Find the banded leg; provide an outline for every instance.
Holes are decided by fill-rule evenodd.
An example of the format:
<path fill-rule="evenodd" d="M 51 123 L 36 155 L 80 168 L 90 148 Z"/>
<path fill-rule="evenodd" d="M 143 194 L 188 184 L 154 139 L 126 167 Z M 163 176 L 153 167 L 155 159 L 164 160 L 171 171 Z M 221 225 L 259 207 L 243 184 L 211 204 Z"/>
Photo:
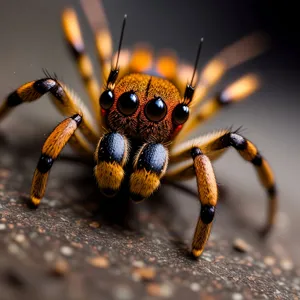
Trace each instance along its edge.
<path fill-rule="evenodd" d="M 160 180 L 165 173 L 167 167 L 168 161 L 168 153 L 166 149 L 162 144 L 148 143 L 149 144 L 144 144 L 137 154 L 134 163 L 133 168 L 133 172 L 130 177 L 130 194 L 132 201 L 139 202 L 148 197 L 158 188 L 160 184 Z"/>
<path fill-rule="evenodd" d="M 79 114 L 84 116 L 79 130 L 88 141 L 89 142 L 96 145 L 98 141 L 98 133 L 95 129 L 92 118 L 86 108 L 75 95 L 68 90 L 64 85 L 53 78 L 46 78 L 30 82 L 23 85 L 7 96 L 7 97 L 0 107 L 0 120 L 15 107 L 23 103 L 31 102 L 38 99 L 49 92 L 52 97 L 52 100 L 54 104 L 63 115 L 68 115 Z M 78 137 L 77 141 L 83 140 Z"/>
<path fill-rule="evenodd" d="M 267 161 L 263 158 L 254 144 L 236 132 L 225 131 L 221 131 L 214 134 L 209 135 L 205 138 L 195 139 L 185 143 L 172 151 L 171 152 L 170 162 L 180 162 L 187 158 L 193 147 L 199 147 L 203 153 L 213 160 L 219 157 L 227 148 L 232 147 L 236 149 L 243 159 L 252 163 L 256 170 L 260 182 L 267 192 L 269 200 L 268 203 L 267 221 L 262 233 L 264 235 L 268 233 L 274 224 L 277 210 L 277 195 L 274 175 L 270 166 Z M 180 178 L 180 174 L 184 173 L 186 178 L 192 177 L 193 171 L 193 165 L 189 161 L 183 168 L 172 170 L 165 175 L 171 180 L 174 180 Z"/>
<path fill-rule="evenodd" d="M 34 207 L 38 206 L 45 193 L 47 182 L 51 167 L 58 156 L 71 137 L 72 137 L 75 131 L 80 124 L 82 120 L 82 116 L 75 114 L 75 115 L 66 119 L 59 124 L 52 132 L 44 144 L 42 149 L 42 153 L 33 177 L 31 191 L 31 203 Z"/>
<path fill-rule="evenodd" d="M 201 104 L 208 92 L 225 74 L 228 70 L 257 56 L 264 52 L 267 46 L 266 39 L 260 32 L 255 32 L 245 37 L 224 49 L 210 61 L 208 63 L 204 68 L 199 77 L 199 80 L 194 93 L 191 105 L 194 107 L 196 112 L 190 116 L 189 120 L 185 125 L 177 136 L 175 142 L 176 143 L 187 137 L 191 132 L 191 131 L 213 115 L 225 104 L 241 99 L 250 94 L 257 88 L 257 80 L 252 78 L 234 83 L 232 87 L 226 90 L 207 102 L 198 111 L 198 106 Z M 243 91 L 248 94 L 241 97 Z M 249 88 L 249 83 L 253 84 L 253 86 Z M 235 97 L 235 93 L 237 93 L 237 97 Z M 251 90 L 247 91 L 248 88 Z"/>
<path fill-rule="evenodd" d="M 193 164 L 196 176 L 199 198 L 201 205 L 200 215 L 199 216 L 195 231 L 192 246 L 192 253 L 195 257 L 199 257 L 202 253 L 205 245 L 209 237 L 215 212 L 215 208 L 217 203 L 218 194 L 216 181 L 213 169 L 210 161 L 208 157 L 203 154 L 199 148 L 193 148 L 191 153 L 193 160 Z"/>
<path fill-rule="evenodd" d="M 199 110 L 193 113 L 190 118 L 184 126 L 176 140 L 176 143 L 184 137 L 185 138 L 206 121 L 214 116 L 223 108 L 229 105 L 243 100 L 257 90 L 259 86 L 259 82 L 257 76 L 249 74 L 242 77 L 230 85 L 214 97 L 210 99 L 200 106 Z"/>
<path fill-rule="evenodd" d="M 97 118 L 101 117 L 100 116 L 100 110 L 99 103 L 100 89 L 99 84 L 96 79 L 95 74 L 91 60 L 89 56 L 87 55 L 80 28 L 77 16 L 73 9 L 67 8 L 69 9 L 65 9 L 62 15 L 62 23 L 65 37 L 69 45 L 74 58 L 76 62 L 82 79 L 89 96 L 92 102 L 93 110 L 96 114 Z"/>
<path fill-rule="evenodd" d="M 99 61 L 101 68 L 103 84 L 109 76 L 111 68 L 113 51 L 113 45 L 111 35 L 108 24 L 102 1 L 100 0 L 81 0 L 80 2 L 84 12 L 91 27 L 95 37 L 96 49 Z"/>
<path fill-rule="evenodd" d="M 124 178 L 125 173 L 123 168 L 128 158 L 129 146 L 127 139 L 119 133 L 108 133 L 103 136 L 100 140 L 97 147 L 95 154 L 95 159 L 97 163 L 96 167 L 94 169 L 95 176 L 97 180 L 99 187 L 103 194 L 107 196 L 114 196 L 118 191 Z"/>
<path fill-rule="evenodd" d="M 204 97 L 208 92 L 225 74 L 228 71 L 234 67 L 243 63 L 261 54 L 266 50 L 267 46 L 267 38 L 259 32 L 255 32 L 246 36 L 225 48 L 212 59 L 204 68 L 199 77 L 199 81 L 193 98 L 193 105 L 197 106 L 199 104 L 204 100 Z"/>

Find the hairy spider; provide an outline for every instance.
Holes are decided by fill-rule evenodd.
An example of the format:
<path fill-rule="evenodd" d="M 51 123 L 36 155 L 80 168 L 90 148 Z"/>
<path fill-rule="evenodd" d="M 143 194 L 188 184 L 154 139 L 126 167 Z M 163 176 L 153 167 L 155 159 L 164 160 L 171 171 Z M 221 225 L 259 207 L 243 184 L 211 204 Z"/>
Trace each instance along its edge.
<path fill-rule="evenodd" d="M 111 37 L 101 2 L 97 4 L 100 22 L 94 20 L 95 6 L 83 5 L 87 17 L 94 31 L 97 51 L 102 73 L 103 88 L 101 89 L 96 79 L 91 61 L 85 50 L 77 16 L 72 8 L 65 9 L 62 15 L 62 23 L 65 36 L 76 62 L 83 81 L 93 105 L 93 117 L 79 99 L 62 82 L 46 73 L 46 78 L 28 82 L 9 94 L 0 107 L 0 121 L 15 107 L 23 103 L 34 101 L 49 93 L 54 104 L 62 114 L 68 116 L 51 133 L 44 144 L 33 178 L 31 190 L 31 204 L 37 207 L 44 195 L 50 170 L 53 164 L 67 143 L 78 152 L 89 157 L 94 157 L 95 163 L 94 173 L 100 189 L 107 196 L 114 196 L 123 188 L 127 189 L 131 199 L 136 202 L 140 202 L 157 190 L 163 177 L 169 181 L 190 179 L 196 176 L 201 208 L 192 243 L 192 254 L 196 257 L 201 255 L 210 233 L 218 196 L 216 180 L 211 162 L 220 157 L 229 147 L 233 147 L 243 159 L 250 162 L 255 168 L 261 183 L 267 191 L 269 197 L 267 222 L 262 233 L 267 233 L 274 223 L 277 206 L 276 190 L 273 173 L 268 163 L 260 154 L 255 145 L 237 132 L 225 129 L 183 142 L 196 128 L 214 115 L 224 106 L 243 99 L 257 89 L 258 81 L 255 75 L 246 75 L 202 103 L 208 91 L 224 74 L 228 69 L 257 55 L 262 50 L 254 45 L 258 38 L 255 34 L 243 39 L 225 49 L 210 61 L 199 76 L 196 71 L 203 39 L 201 39 L 194 68 L 178 62 L 172 53 L 158 55 L 154 61 L 152 53 L 148 47 L 138 46 L 131 52 L 121 48 L 126 20 L 125 15 L 118 50 L 113 56 Z M 187 76 L 191 76 L 190 83 L 186 84 Z"/>

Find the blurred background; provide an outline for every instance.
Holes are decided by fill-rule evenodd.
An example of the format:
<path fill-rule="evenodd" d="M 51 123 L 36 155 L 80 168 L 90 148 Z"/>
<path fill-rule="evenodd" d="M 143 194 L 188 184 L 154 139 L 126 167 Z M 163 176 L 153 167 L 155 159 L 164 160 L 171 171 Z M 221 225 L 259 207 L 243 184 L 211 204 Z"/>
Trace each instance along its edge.
<path fill-rule="evenodd" d="M 128 13 L 128 22 L 123 46 L 129 47 L 139 41 L 146 41 L 153 45 L 155 49 L 173 48 L 183 60 L 193 63 L 200 37 L 206 37 L 200 61 L 200 67 L 223 48 L 255 30 L 264 30 L 270 37 L 271 48 L 265 54 L 230 71 L 219 86 L 223 87 L 228 82 L 247 72 L 254 72 L 260 75 L 263 87 L 244 102 L 226 108 L 197 132 L 204 133 L 211 130 L 231 126 L 238 127 L 242 125 L 246 130 L 242 133 L 255 143 L 274 169 L 280 194 L 280 211 L 277 229 L 271 237 L 271 241 L 281 241 L 285 246 L 286 253 L 299 263 L 300 242 L 299 237 L 300 222 L 298 217 L 300 209 L 298 176 L 300 168 L 299 151 L 299 107 L 299 61 L 299 33 L 297 24 L 296 5 L 291 0 L 280 3 L 263 0 L 228 1 L 218 0 L 207 1 L 177 0 L 169 1 L 103 0 L 116 47 L 124 13 Z M 63 39 L 60 17 L 62 9 L 69 4 L 78 9 L 87 48 L 96 63 L 92 34 L 80 8 L 78 1 L 64 0 L 45 1 L 33 0 L 21 1 L 1 1 L 0 20 L 1 53 L 0 62 L 0 97 L 3 98 L 22 83 L 43 77 L 42 68 L 55 72 L 87 102 L 87 98 L 75 66 Z M 242 236 L 246 234 L 252 243 L 257 243 L 253 229 L 258 227 L 264 220 L 266 204 L 265 193 L 259 185 L 252 167 L 244 162 L 233 150 L 215 164 L 218 182 L 226 191 L 226 203 L 219 206 L 216 218 L 216 228 L 223 226 L 230 228 L 229 238 L 233 238 L 237 233 Z M 56 112 L 45 96 L 41 101 L 18 108 L 1 125 L 1 133 L 9 139 L 12 154 L 20 144 L 27 144 L 37 156 L 46 134 L 62 119 Z M 167 198 L 181 205 L 184 218 L 188 220 L 197 218 L 198 203 L 189 199 L 190 195 L 184 193 L 178 194 L 169 186 L 165 193 Z M 28 127 L 28 135 L 18 134 L 18 127 Z M 59 170 L 69 179 L 76 175 L 66 170 Z M 190 238 L 194 228 L 190 225 L 184 235 Z M 193 190 L 197 190 L 194 182 L 186 183 Z M 246 219 L 246 225 L 238 222 Z M 52 176 L 59 172 L 54 170 Z M 35 163 L 31 163 L 33 171 Z M 3 157 L 1 162 L 6 165 Z M 182 205 L 188 201 L 189 205 Z"/>

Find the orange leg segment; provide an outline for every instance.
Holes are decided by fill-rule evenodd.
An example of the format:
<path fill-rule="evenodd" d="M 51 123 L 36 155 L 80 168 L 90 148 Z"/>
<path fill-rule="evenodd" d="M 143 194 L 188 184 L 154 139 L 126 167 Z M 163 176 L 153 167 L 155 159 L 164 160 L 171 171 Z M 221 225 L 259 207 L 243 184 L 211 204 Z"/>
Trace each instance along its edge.
<path fill-rule="evenodd" d="M 31 191 L 31 204 L 36 208 L 39 204 L 44 195 L 50 170 L 54 162 L 62 150 L 69 140 L 73 135 L 75 131 L 82 121 L 82 117 L 78 114 L 64 120 L 55 128 L 47 139 L 42 149 L 42 153 L 39 160 L 38 164 L 33 177 Z"/>

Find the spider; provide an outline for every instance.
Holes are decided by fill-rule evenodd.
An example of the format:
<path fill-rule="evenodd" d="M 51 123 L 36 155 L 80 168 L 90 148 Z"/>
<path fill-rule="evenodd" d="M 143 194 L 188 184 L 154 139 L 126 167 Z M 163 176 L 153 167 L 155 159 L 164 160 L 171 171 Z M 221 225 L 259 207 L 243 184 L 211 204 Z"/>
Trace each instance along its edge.
<path fill-rule="evenodd" d="M 94 158 L 95 163 L 94 174 L 101 192 L 108 197 L 112 197 L 125 188 L 134 202 L 139 202 L 147 198 L 158 189 L 163 178 L 169 181 L 184 180 L 196 177 L 200 206 L 200 211 L 192 244 L 192 256 L 199 257 L 202 253 L 210 233 L 217 203 L 218 193 L 212 162 L 218 158 L 230 147 L 234 148 L 243 159 L 251 163 L 256 170 L 261 183 L 268 193 L 268 214 L 266 224 L 262 232 L 266 234 L 274 224 L 277 207 L 276 189 L 273 173 L 268 163 L 261 155 L 254 144 L 241 135 L 238 131 L 224 129 L 183 142 L 196 128 L 214 115 L 223 107 L 243 99 L 255 91 L 258 85 L 255 75 L 246 75 L 202 103 L 210 88 L 215 85 L 228 69 L 259 54 L 260 50 L 254 46 L 257 36 L 253 35 L 247 37 L 227 48 L 209 62 L 199 76 L 196 71 L 203 40 L 200 42 L 194 67 L 179 62 L 172 53 L 158 55 L 155 60 L 151 50 L 144 46 L 139 46 L 130 52 L 121 48 L 126 20 L 126 15 L 123 22 L 118 51 L 113 55 L 111 36 L 101 3 L 97 2 L 101 19 L 99 23 L 92 19 L 94 6 L 82 5 L 90 24 L 94 30 L 97 52 L 101 68 L 103 85 L 102 90 L 97 81 L 91 60 L 86 52 L 76 11 L 68 7 L 62 13 L 62 25 L 65 38 L 70 48 L 93 106 L 93 116 L 75 94 L 54 76 L 47 74 L 45 78 L 26 83 L 8 95 L 0 107 L 0 120 L 20 104 L 36 100 L 49 93 L 54 104 L 63 115 L 67 116 L 49 135 L 42 148 L 42 152 L 33 176 L 30 201 L 34 207 L 38 207 L 45 193 L 49 173 L 53 164 L 67 143 L 83 156 Z M 237 55 L 239 49 L 243 49 L 242 53 Z M 188 75 L 192 79 L 187 83 Z"/>

